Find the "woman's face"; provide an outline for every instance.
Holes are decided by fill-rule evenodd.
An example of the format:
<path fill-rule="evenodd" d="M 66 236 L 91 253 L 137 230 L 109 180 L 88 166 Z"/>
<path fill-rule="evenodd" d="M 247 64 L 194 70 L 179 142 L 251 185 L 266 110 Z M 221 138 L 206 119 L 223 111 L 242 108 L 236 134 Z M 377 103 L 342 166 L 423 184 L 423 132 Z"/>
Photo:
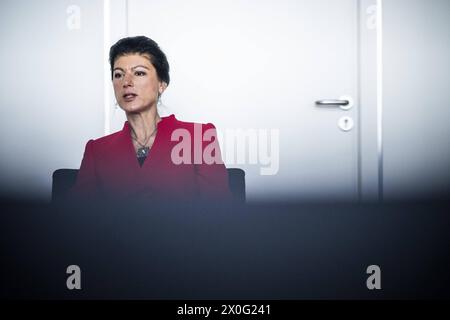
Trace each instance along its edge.
<path fill-rule="evenodd" d="M 125 112 L 132 113 L 144 111 L 149 109 L 158 102 L 158 94 L 163 92 L 166 86 L 163 82 L 159 81 L 156 70 L 151 63 L 148 57 L 137 54 L 131 54 L 129 55 L 121 56 L 114 61 L 113 76 L 113 84 L 116 99 L 119 105 Z"/>

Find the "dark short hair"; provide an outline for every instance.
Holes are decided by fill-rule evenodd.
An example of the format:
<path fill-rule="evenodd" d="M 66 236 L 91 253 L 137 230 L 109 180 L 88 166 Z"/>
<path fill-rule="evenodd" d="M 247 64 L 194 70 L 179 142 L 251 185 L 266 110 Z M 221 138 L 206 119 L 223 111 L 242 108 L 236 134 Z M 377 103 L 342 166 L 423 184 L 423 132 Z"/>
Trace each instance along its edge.
<path fill-rule="evenodd" d="M 135 54 L 148 55 L 153 66 L 156 70 L 159 80 L 164 82 L 168 85 L 170 81 L 169 70 L 169 65 L 166 56 L 155 41 L 145 36 L 136 36 L 134 37 L 128 37 L 118 40 L 110 49 L 109 56 L 109 60 L 111 68 L 111 77 L 113 77 L 114 62 L 118 57 L 130 54 Z"/>

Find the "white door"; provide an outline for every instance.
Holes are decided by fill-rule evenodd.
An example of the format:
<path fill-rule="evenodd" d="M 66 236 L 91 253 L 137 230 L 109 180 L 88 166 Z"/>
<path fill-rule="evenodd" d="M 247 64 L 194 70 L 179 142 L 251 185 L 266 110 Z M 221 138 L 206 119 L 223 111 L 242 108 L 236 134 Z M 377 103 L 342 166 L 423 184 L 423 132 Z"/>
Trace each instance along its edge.
<path fill-rule="evenodd" d="M 163 96 L 164 112 L 173 113 L 183 121 L 213 122 L 219 131 L 225 133 L 221 141 L 227 167 L 238 167 L 246 170 L 247 197 L 249 201 L 268 200 L 355 200 L 358 196 L 358 98 L 358 0 L 270 0 L 263 1 L 209 0 L 164 0 L 158 1 L 128 0 L 127 5 L 127 31 L 130 36 L 145 35 L 155 40 L 167 55 L 171 69 L 171 83 Z M 235 146 L 227 138 L 227 131 L 236 133 L 238 129 L 249 136 L 255 133 L 259 144 L 256 163 L 251 163 L 249 155 L 243 163 L 227 157 Z M 332 99 L 353 101 L 346 111 L 337 105 L 318 106 L 316 100 Z M 266 141 L 272 151 L 260 147 L 265 143 L 264 132 L 274 141 Z M 112 130 L 119 130 L 122 124 L 121 118 Z M 253 147 L 247 146 L 247 152 Z M 266 168 L 264 175 L 261 168 Z"/>

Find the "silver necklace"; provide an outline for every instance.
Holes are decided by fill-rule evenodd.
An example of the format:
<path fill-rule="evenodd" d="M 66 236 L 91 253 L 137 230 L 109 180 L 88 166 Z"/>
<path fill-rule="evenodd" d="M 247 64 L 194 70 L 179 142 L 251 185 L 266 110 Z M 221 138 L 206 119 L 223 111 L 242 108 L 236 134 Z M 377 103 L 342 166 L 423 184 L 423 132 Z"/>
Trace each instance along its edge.
<path fill-rule="evenodd" d="M 150 148 L 147 145 L 147 144 L 150 139 L 155 133 L 157 130 L 157 124 L 155 121 L 155 127 L 153 131 L 146 140 L 144 144 L 138 141 L 137 136 L 133 129 L 133 132 L 136 137 L 132 136 L 132 139 L 136 141 L 140 146 L 137 151 L 137 156 L 138 158 L 147 157 Z"/>

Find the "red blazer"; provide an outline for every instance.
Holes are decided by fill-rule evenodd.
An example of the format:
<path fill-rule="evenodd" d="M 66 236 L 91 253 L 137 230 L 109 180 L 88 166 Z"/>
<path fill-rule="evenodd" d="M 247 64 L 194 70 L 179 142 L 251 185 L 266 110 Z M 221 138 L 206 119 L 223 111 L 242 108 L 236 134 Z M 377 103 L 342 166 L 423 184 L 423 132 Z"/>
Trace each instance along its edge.
<path fill-rule="evenodd" d="M 75 185 L 71 191 L 72 196 L 93 200 L 105 197 L 117 200 L 126 200 L 130 199 L 167 201 L 186 200 L 231 200 L 231 195 L 228 183 L 228 176 L 225 165 L 221 163 L 208 164 L 203 161 L 199 164 L 194 164 L 194 152 L 195 146 L 203 152 L 214 147 L 221 162 L 220 150 L 214 125 L 210 124 L 197 124 L 179 121 L 172 115 L 162 118 L 158 125 L 158 131 L 153 145 L 141 168 L 138 162 L 132 142 L 129 123 L 126 121 L 122 130 L 104 137 L 94 140 L 89 140 L 86 145 L 84 155 Z M 184 151 L 180 151 L 180 143 L 183 139 L 179 137 L 173 141 L 172 133 L 177 129 L 183 129 L 192 137 L 190 145 L 192 163 L 174 163 L 171 156 L 173 148 L 177 145 L 176 149 L 182 156 Z M 201 140 L 201 144 L 194 143 L 194 132 L 198 134 L 201 128 L 202 133 L 211 128 L 214 136 L 208 141 Z"/>

